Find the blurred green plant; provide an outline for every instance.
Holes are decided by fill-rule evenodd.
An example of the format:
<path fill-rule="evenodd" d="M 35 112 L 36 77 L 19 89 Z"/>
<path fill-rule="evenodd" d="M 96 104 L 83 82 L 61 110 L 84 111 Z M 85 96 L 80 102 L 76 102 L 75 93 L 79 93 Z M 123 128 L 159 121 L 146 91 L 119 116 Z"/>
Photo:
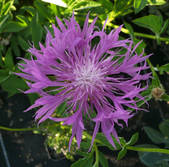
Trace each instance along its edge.
<path fill-rule="evenodd" d="M 28 87 L 23 80 L 13 75 L 13 72 L 18 72 L 17 63 L 21 61 L 18 57 L 30 57 L 30 55 L 27 51 L 32 42 L 36 48 L 39 48 L 39 42 L 44 43 L 44 38 L 46 32 L 43 27 L 51 28 L 51 23 L 56 23 L 55 16 L 58 16 L 60 19 L 68 17 L 72 14 L 73 11 L 79 23 L 82 25 L 86 14 L 90 11 L 90 18 L 98 17 L 98 26 L 102 26 L 107 18 L 106 31 L 110 32 L 113 28 L 117 28 L 120 24 L 124 24 L 122 31 L 123 33 L 121 37 L 127 34 L 132 38 L 135 44 L 139 41 L 141 36 L 144 40 L 136 50 L 139 54 L 147 46 L 146 39 L 152 39 L 159 46 L 163 41 L 167 46 L 169 43 L 169 38 L 165 35 L 169 33 L 169 20 L 166 19 L 169 15 L 166 11 L 166 16 L 160 11 L 160 7 L 169 8 L 169 4 L 164 0 L 96 0 L 58 0 L 57 2 L 46 0 L 23 1 L 19 0 L 1 0 L 0 3 L 0 84 L 2 89 L 8 92 L 8 96 L 11 96 L 19 92 L 18 88 L 24 90 Z M 76 149 L 75 141 L 74 140 L 71 152 L 68 152 L 68 140 L 71 133 L 70 129 L 59 124 L 53 123 L 47 121 L 38 128 L 29 129 L 12 129 L 4 127 L 0 127 L 1 130 L 18 131 L 22 131 L 33 130 L 39 133 L 43 133 L 47 135 L 47 144 L 55 150 L 57 154 L 63 154 L 68 158 L 73 160 L 74 153 L 82 157 L 79 160 L 72 164 L 72 167 L 82 166 L 97 167 L 100 165 L 103 167 L 108 167 L 108 160 L 100 150 L 99 147 L 107 147 L 114 152 L 114 148 L 107 141 L 103 134 L 99 133 L 97 134 L 93 149 L 90 153 L 87 153 L 91 140 L 91 136 L 87 133 L 83 133 L 83 141 L 80 150 Z M 160 149 L 153 145 L 133 146 L 138 141 L 138 132 L 131 137 L 131 138 L 127 143 L 124 138 L 120 138 L 120 144 L 114 140 L 114 141 L 119 152 L 117 159 L 123 158 L 129 150 L 139 151 L 140 160 L 147 166 L 155 166 L 166 165 L 168 160 L 168 149 Z M 169 102 L 169 98 L 160 80 L 159 75 L 164 75 L 169 72 L 169 64 L 165 64 L 160 66 L 154 67 L 150 61 L 148 60 L 153 77 L 148 90 L 142 93 L 149 101 L 153 96 L 152 91 L 157 88 L 163 90 L 163 93 L 158 100 Z M 168 135 L 169 133 L 169 121 L 166 120 L 159 125 L 160 132 L 149 127 L 145 127 L 144 130 L 152 141 L 156 144 L 165 144 L 165 148 L 169 147 Z M 63 103 L 57 110 L 61 113 L 65 108 Z M 33 102 L 36 97 L 30 95 L 30 101 Z M 152 13 L 146 9 L 156 9 L 154 13 Z M 136 26 L 138 26 L 142 33 L 136 31 Z M 142 101 L 138 105 L 144 104 L 146 102 Z M 145 29 L 148 33 L 143 33 Z M 151 163 L 149 159 L 153 159 Z"/>
<path fill-rule="evenodd" d="M 169 120 L 165 119 L 167 120 L 162 121 L 159 125 L 159 127 L 160 131 L 157 130 L 150 127 L 144 127 L 144 129 L 147 135 L 151 141 L 155 144 L 164 144 L 164 148 L 168 150 L 169 148 Z M 168 167 L 169 157 L 169 155 L 163 154 L 162 154 L 159 152 L 155 153 L 149 152 L 139 152 L 139 157 L 142 163 L 143 162 L 146 166 L 151 167 L 160 167 L 160 166 L 164 167 Z M 145 147 L 150 147 L 156 149 L 160 148 L 156 145 L 151 145 L 145 144 L 140 146 Z"/>

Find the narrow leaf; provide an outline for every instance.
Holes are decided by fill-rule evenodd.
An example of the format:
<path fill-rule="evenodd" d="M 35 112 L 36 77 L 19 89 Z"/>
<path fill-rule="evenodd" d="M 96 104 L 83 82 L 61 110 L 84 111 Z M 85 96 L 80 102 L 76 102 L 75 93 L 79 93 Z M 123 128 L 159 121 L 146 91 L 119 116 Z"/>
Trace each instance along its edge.
<path fill-rule="evenodd" d="M 134 9 L 136 14 L 140 12 L 146 5 L 147 4 L 147 0 L 134 0 Z"/>
<path fill-rule="evenodd" d="M 5 64 L 5 66 L 10 69 L 12 70 L 14 66 L 13 58 L 12 54 L 11 49 L 10 47 L 7 51 L 5 58 L 5 62 L 4 60 Z"/>
<path fill-rule="evenodd" d="M 154 0 L 156 1 L 152 0 L 147 0 L 149 5 L 162 5 L 166 4 L 166 1 L 164 0 Z"/>
<path fill-rule="evenodd" d="M 5 32 L 18 32 L 26 28 L 26 25 L 20 22 L 13 21 L 9 21 L 9 23 L 8 21 L 3 30 Z"/>
<path fill-rule="evenodd" d="M 7 78 L 8 80 L 9 75 L 9 71 L 5 69 L 0 69 L 0 84 L 6 80 Z"/>
<path fill-rule="evenodd" d="M 28 43 L 21 37 L 23 36 L 18 36 L 18 40 L 19 44 L 23 50 L 27 51 L 27 50 L 29 47 Z"/>
<path fill-rule="evenodd" d="M 124 146 L 122 149 L 118 154 L 117 160 L 119 160 L 123 158 L 126 154 L 127 152 L 127 150 Z"/>
<path fill-rule="evenodd" d="M 130 139 L 128 143 L 127 141 L 127 145 L 133 145 L 138 141 L 139 135 L 138 133 L 134 133 L 136 134 L 132 135 L 131 139 Z"/>
<path fill-rule="evenodd" d="M 160 131 L 161 131 L 164 136 L 168 137 L 169 140 L 169 120 L 164 120 L 159 126 Z"/>
<path fill-rule="evenodd" d="M 36 48 L 37 46 L 37 49 L 39 45 L 38 44 L 42 38 L 42 29 L 39 23 L 39 17 L 37 12 L 36 14 L 32 19 L 31 28 L 32 26 L 32 39 L 35 45 Z"/>
<path fill-rule="evenodd" d="M 99 151 L 99 161 L 102 166 L 103 167 L 108 167 L 108 161 L 105 157 L 103 153 Z"/>

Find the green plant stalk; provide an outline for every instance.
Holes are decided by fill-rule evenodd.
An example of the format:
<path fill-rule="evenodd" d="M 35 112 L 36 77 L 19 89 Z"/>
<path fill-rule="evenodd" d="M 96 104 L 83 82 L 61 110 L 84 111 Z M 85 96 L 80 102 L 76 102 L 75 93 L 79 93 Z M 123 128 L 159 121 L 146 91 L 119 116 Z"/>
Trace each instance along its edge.
<path fill-rule="evenodd" d="M 126 146 L 126 149 L 134 151 L 147 152 L 153 152 L 160 153 L 169 154 L 169 149 L 165 149 L 155 148 L 146 148 L 131 146 Z"/>
<path fill-rule="evenodd" d="M 97 145 L 95 143 L 94 148 L 95 148 L 96 160 L 93 166 L 94 167 L 98 167 L 99 165 L 99 153 Z"/>
<path fill-rule="evenodd" d="M 134 32 L 134 36 L 142 37 L 156 40 L 158 38 L 154 35 L 146 34 L 142 33 Z M 158 40 L 162 41 L 169 42 L 169 38 L 163 37 L 159 37 Z M 130 34 L 130 33 L 127 29 L 123 28 L 122 27 L 121 31 L 126 34 Z M 117 28 L 120 26 L 112 24 L 111 25 L 112 27 Z"/>
<path fill-rule="evenodd" d="M 11 131 L 27 131 L 40 130 L 37 128 L 10 128 L 2 126 L 0 126 L 0 130 Z"/>
<path fill-rule="evenodd" d="M 153 152 L 160 153 L 169 154 L 169 149 L 152 148 L 146 148 L 138 147 L 130 146 L 126 146 L 126 149 L 134 151 L 147 152 Z M 0 130 L 11 131 L 18 131 L 20 132 L 25 131 L 29 131 L 38 130 L 39 132 L 39 129 L 35 127 L 36 128 L 10 128 L 2 126 L 0 126 Z M 97 145 L 96 144 L 94 145 L 96 154 L 96 160 L 95 165 L 96 167 L 99 162 L 99 157 Z M 86 131 L 84 134 L 87 138 L 92 139 L 92 138 Z M 100 140 L 96 139 L 95 142 L 98 143 L 103 143 Z"/>
<path fill-rule="evenodd" d="M 137 36 L 141 37 L 148 38 L 156 40 L 157 38 L 156 36 L 152 35 L 146 34 L 135 32 L 134 31 L 134 35 Z M 158 38 L 161 42 L 162 41 L 169 42 L 169 38 L 161 37 Z"/>

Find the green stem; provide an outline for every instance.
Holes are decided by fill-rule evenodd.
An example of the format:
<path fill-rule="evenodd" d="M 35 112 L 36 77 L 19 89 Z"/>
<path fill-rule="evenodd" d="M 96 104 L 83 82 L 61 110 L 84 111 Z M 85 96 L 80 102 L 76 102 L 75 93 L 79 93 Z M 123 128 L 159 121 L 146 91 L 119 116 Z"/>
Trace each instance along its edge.
<path fill-rule="evenodd" d="M 142 33 L 134 32 L 134 36 L 142 37 L 156 40 L 158 38 L 154 35 L 151 35 Z M 162 41 L 169 42 L 169 38 L 161 37 L 159 37 L 158 40 Z M 123 28 L 122 27 L 121 31 L 126 34 L 130 34 L 130 33 L 127 29 Z M 112 27 L 117 28 L 120 26 L 112 24 L 111 23 Z"/>
<path fill-rule="evenodd" d="M 152 35 L 146 34 L 135 32 L 134 31 L 134 36 L 137 36 L 147 38 L 156 40 L 157 38 L 156 36 Z M 164 41 L 167 42 L 165 41 L 169 42 L 169 38 L 161 37 L 158 38 L 160 41 Z"/>
<path fill-rule="evenodd" d="M 147 148 L 137 147 L 131 146 L 127 146 L 125 147 L 129 150 L 137 151 L 146 152 L 155 152 L 160 153 L 169 154 L 169 150 L 168 149 L 152 148 Z M 24 131 L 28 131 L 39 130 L 39 129 L 35 127 L 33 128 L 10 128 L 2 126 L 0 126 L 0 130 L 11 131 L 21 131 L 19 132 Z M 95 166 L 98 166 L 99 162 L 99 154 L 98 149 L 96 144 L 93 146 L 95 147 L 96 159 Z M 92 139 L 92 137 L 87 133 L 85 133 L 85 136 L 90 139 Z M 103 143 L 99 140 L 95 139 L 95 142 L 98 143 Z"/>
<path fill-rule="evenodd" d="M 96 167 L 100 166 L 99 165 L 99 153 L 97 145 L 95 144 L 94 146 L 95 148 L 96 160 L 93 166 Z"/>
<path fill-rule="evenodd" d="M 126 149 L 134 151 L 147 152 L 155 152 L 160 153 L 169 154 L 169 149 L 165 149 L 155 148 L 146 148 L 138 147 L 130 146 L 126 146 Z M 86 132 L 85 131 L 84 135 L 91 140 L 93 138 Z M 96 143 L 100 143 L 103 144 L 100 140 L 96 139 L 95 140 Z M 97 147 L 95 143 L 95 151 L 96 153 L 97 149 L 96 147 Z M 97 158 L 97 153 L 96 156 Z"/>
<path fill-rule="evenodd" d="M 153 148 L 146 148 L 138 147 L 130 146 L 125 147 L 129 150 L 137 151 L 144 152 L 153 152 L 160 153 L 169 154 L 169 150 L 167 149 Z"/>
<path fill-rule="evenodd" d="M 10 128 L 2 126 L 0 126 L 0 130 L 11 131 L 27 131 L 40 130 L 37 128 Z"/>

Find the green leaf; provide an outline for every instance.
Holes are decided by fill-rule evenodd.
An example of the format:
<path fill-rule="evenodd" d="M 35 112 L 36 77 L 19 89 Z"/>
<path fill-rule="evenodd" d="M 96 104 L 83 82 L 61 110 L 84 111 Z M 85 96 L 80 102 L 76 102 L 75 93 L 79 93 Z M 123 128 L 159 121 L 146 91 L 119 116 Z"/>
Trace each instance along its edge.
<path fill-rule="evenodd" d="M 34 104 L 35 100 L 36 100 L 40 97 L 35 93 L 30 93 L 32 94 L 27 94 L 27 95 L 29 99 L 29 101 L 31 105 Z"/>
<path fill-rule="evenodd" d="M 163 162 L 165 162 L 169 161 L 169 155 L 160 153 L 146 152 L 138 152 L 139 156 L 140 159 L 142 163 L 149 167 L 165 167 L 161 164 L 163 164 Z M 149 147 L 153 148 L 157 148 L 157 146 L 153 145 L 149 146 L 151 145 L 145 145 L 141 147 L 143 147 L 148 148 L 146 147 L 151 148 Z"/>
<path fill-rule="evenodd" d="M 70 11 L 77 10 L 75 11 L 82 10 L 96 7 L 100 7 L 102 5 L 99 3 L 94 1 L 80 0 L 76 0 L 72 5 L 68 7 L 68 10 L 72 10 Z"/>
<path fill-rule="evenodd" d="M 84 158 L 82 158 L 77 161 L 70 166 L 73 167 L 92 167 L 93 159 L 93 155 L 94 154 L 90 155 Z"/>
<path fill-rule="evenodd" d="M 136 134 L 132 135 L 131 139 L 127 142 L 127 145 L 133 145 L 138 141 L 139 135 L 138 133 L 134 133 Z"/>
<path fill-rule="evenodd" d="M 0 51 L 0 64 L 1 68 L 4 67 L 3 57 L 2 54 L 3 54 L 1 50 Z"/>
<path fill-rule="evenodd" d="M 108 167 L 108 161 L 105 157 L 103 153 L 99 151 L 99 161 L 102 166 L 103 167 Z"/>
<path fill-rule="evenodd" d="M 167 102 L 169 102 L 169 95 L 167 95 L 166 93 L 162 95 L 161 98 L 163 100 Z"/>
<path fill-rule="evenodd" d="M 27 51 L 27 50 L 29 47 L 28 43 L 20 36 L 18 36 L 18 41 L 20 46 L 23 50 Z"/>
<path fill-rule="evenodd" d="M 26 11 L 32 16 L 36 15 L 35 14 L 35 9 L 31 6 L 22 6 L 21 9 L 22 10 Z"/>
<path fill-rule="evenodd" d="M 99 0 L 99 2 L 104 9 L 110 12 L 112 9 L 113 11 L 113 3 L 109 0 Z M 104 12 L 104 14 L 105 14 L 105 13 Z"/>
<path fill-rule="evenodd" d="M 64 102 L 60 105 L 59 106 L 57 109 L 57 113 L 58 115 L 62 115 L 63 113 L 66 109 L 67 104 L 68 103 Z"/>
<path fill-rule="evenodd" d="M 39 23 L 39 17 L 37 12 L 34 17 L 33 16 L 31 24 L 32 30 L 32 39 L 34 43 L 36 48 L 40 47 L 38 46 L 40 45 L 38 45 L 42 38 L 42 29 L 40 24 Z"/>
<path fill-rule="evenodd" d="M 9 71 L 5 69 L 0 69 L 0 84 L 5 81 L 5 80 L 9 78 Z"/>
<path fill-rule="evenodd" d="M 18 77 L 14 75 L 10 75 L 10 77 L 1 84 L 2 89 L 8 92 L 8 97 L 20 92 L 18 89 L 25 90 L 27 87 L 26 83 L 22 80 L 24 79 L 18 78 Z"/>
<path fill-rule="evenodd" d="M 9 21 L 9 23 L 8 21 L 3 30 L 3 32 L 19 32 L 27 27 L 26 25 L 20 22 L 13 21 Z"/>
<path fill-rule="evenodd" d="M 102 146 L 105 146 L 109 148 L 111 150 L 115 150 L 115 149 L 108 141 L 105 136 L 101 133 L 97 133 L 96 138 L 97 139 L 101 142 L 98 143 Z M 112 137 L 113 140 L 116 146 L 116 148 L 118 151 L 121 147 L 114 137 Z M 121 141 L 120 142 L 121 144 Z"/>
<path fill-rule="evenodd" d="M 2 15 L 2 10 L 4 2 L 2 1 L 0 1 L 0 15 Z"/>
<path fill-rule="evenodd" d="M 17 38 L 18 37 L 13 35 L 10 40 L 11 44 L 11 48 L 13 53 L 14 53 L 15 56 L 20 57 L 21 57 L 21 51 L 18 44 L 19 43 Z"/>
<path fill-rule="evenodd" d="M 168 27 L 169 23 L 169 19 L 165 20 L 165 21 L 162 28 L 161 29 L 160 34 L 164 33 Z"/>
<path fill-rule="evenodd" d="M 21 51 L 17 42 L 15 41 L 16 42 L 11 42 L 12 45 L 11 46 L 12 50 L 16 57 L 21 57 Z M 16 38 L 15 37 L 15 39 L 16 39 Z"/>
<path fill-rule="evenodd" d="M 7 19 L 8 19 L 10 15 L 9 14 L 1 17 L 0 18 L 0 33 L 1 33 L 5 25 L 6 22 L 7 24 Z"/>
<path fill-rule="evenodd" d="M 162 5 L 166 4 L 166 1 L 164 0 L 147 0 L 149 5 Z"/>
<path fill-rule="evenodd" d="M 49 9 L 45 6 L 43 2 L 39 1 L 34 1 L 34 4 L 38 11 L 41 17 L 42 15 L 45 19 L 50 20 L 50 16 Z"/>
<path fill-rule="evenodd" d="M 5 15 L 10 11 L 10 10 L 13 4 L 14 0 L 10 0 L 9 2 L 5 3 L 5 5 L 3 5 L 2 11 L 4 16 Z"/>
<path fill-rule="evenodd" d="M 82 152 L 84 151 L 77 150 L 76 153 L 77 154 L 84 157 L 88 155 L 88 153 L 86 152 Z"/>
<path fill-rule="evenodd" d="M 141 41 L 141 42 L 137 48 L 136 49 L 137 54 L 141 54 L 146 46 L 146 43 L 143 41 Z M 133 39 L 135 46 L 139 41 L 140 43 L 140 40 L 134 37 Z"/>
<path fill-rule="evenodd" d="M 136 14 L 140 12 L 146 5 L 147 4 L 147 0 L 134 0 L 134 9 Z"/>
<path fill-rule="evenodd" d="M 165 72 L 169 72 L 169 63 L 164 65 L 163 65 L 159 67 L 158 68 L 158 69 L 161 75 L 162 74 Z"/>
<path fill-rule="evenodd" d="M 165 142 L 165 137 L 158 131 L 152 128 L 148 127 L 144 127 L 144 129 L 146 133 L 148 136 L 152 141 L 153 142 L 157 144 L 160 144 Z"/>
<path fill-rule="evenodd" d="M 161 132 L 165 137 L 167 139 L 168 138 L 169 140 L 169 120 L 164 120 L 161 124 L 160 122 L 159 128 Z"/>
<path fill-rule="evenodd" d="M 10 47 L 7 51 L 4 62 L 6 67 L 10 69 L 11 71 L 13 69 L 14 65 L 13 58 L 11 50 L 11 49 Z"/>
<path fill-rule="evenodd" d="M 26 16 L 21 15 L 17 15 L 16 18 L 22 23 L 26 26 L 27 26 L 28 22 L 29 24 L 28 18 L 24 17 Z"/>
<path fill-rule="evenodd" d="M 129 32 L 132 38 L 134 37 L 134 31 L 132 27 L 129 23 L 125 22 L 124 23 L 124 24 L 126 28 Z"/>
<path fill-rule="evenodd" d="M 162 27 L 163 21 L 161 16 L 151 15 L 147 15 L 149 16 L 144 16 L 136 19 L 132 21 L 139 26 L 150 29 L 150 30 L 156 34 L 160 34 L 160 32 Z"/>
<path fill-rule="evenodd" d="M 122 149 L 118 154 L 117 160 L 120 160 L 126 155 L 127 151 L 127 150 L 124 146 Z"/>
<path fill-rule="evenodd" d="M 134 1 L 128 0 L 124 0 L 126 1 L 122 0 L 114 0 L 114 5 L 113 6 L 114 10 L 113 13 L 114 13 L 116 17 L 120 15 L 123 16 L 124 16 L 134 11 L 132 10 L 133 2 Z"/>

